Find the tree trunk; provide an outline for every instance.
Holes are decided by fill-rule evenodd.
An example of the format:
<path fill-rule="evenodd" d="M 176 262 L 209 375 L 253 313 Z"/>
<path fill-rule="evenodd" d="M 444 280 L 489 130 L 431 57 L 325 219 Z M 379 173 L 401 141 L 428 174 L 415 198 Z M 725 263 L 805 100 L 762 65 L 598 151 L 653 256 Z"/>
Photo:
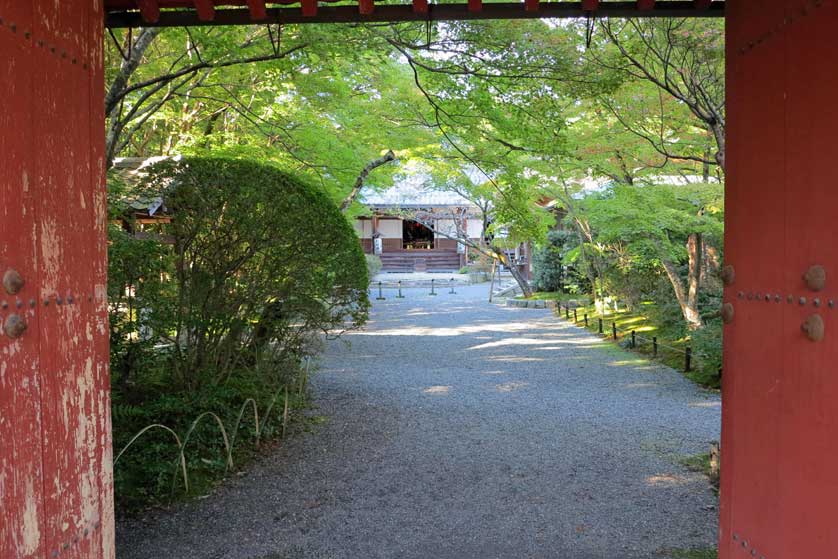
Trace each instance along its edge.
<path fill-rule="evenodd" d="M 495 259 L 492 259 L 491 268 L 490 284 L 489 293 L 489 301 L 491 304 L 493 297 L 495 279 L 496 269 L 497 264 Z"/>
<path fill-rule="evenodd" d="M 506 254 L 501 251 L 497 251 L 500 261 L 509 269 L 511 274 L 518 284 L 522 291 L 523 296 L 527 298 L 531 297 L 533 293 L 532 289 L 528 281 L 520 272 L 515 265 L 511 264 Z"/>
<path fill-rule="evenodd" d="M 585 249 L 586 243 L 592 246 L 594 245 L 594 239 L 592 230 L 587 222 L 578 217 L 574 216 L 573 223 L 580 245 L 580 255 L 583 265 L 585 273 L 591 283 L 592 294 L 595 308 L 597 307 L 598 295 L 604 296 L 604 289 L 602 281 L 603 274 L 602 267 L 596 254 L 588 255 L 588 251 Z M 597 289 L 597 281 L 598 277 L 600 281 L 600 290 Z"/>
<path fill-rule="evenodd" d="M 701 234 L 691 234 L 687 246 L 689 255 L 688 276 L 688 284 L 686 288 L 674 263 L 665 258 L 661 259 L 664 269 L 671 284 L 685 320 L 690 330 L 697 330 L 703 328 L 704 322 L 698 311 L 698 293 L 700 285 L 701 259 Z"/>
<path fill-rule="evenodd" d="M 703 239 L 701 234 L 697 233 L 693 233 L 688 236 L 687 245 L 688 256 L 689 260 L 688 265 L 688 292 L 687 297 L 688 307 L 699 319 L 699 328 L 703 326 L 698 311 L 698 302 L 703 260 Z"/>

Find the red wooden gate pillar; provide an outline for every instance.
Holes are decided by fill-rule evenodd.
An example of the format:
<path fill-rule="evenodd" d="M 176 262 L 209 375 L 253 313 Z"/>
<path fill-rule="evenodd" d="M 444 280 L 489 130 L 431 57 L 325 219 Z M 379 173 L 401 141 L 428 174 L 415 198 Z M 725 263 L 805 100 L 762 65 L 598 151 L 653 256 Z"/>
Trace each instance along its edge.
<path fill-rule="evenodd" d="M 728 116 L 725 261 L 734 267 L 735 277 L 725 291 L 725 301 L 735 309 L 732 322 L 725 327 L 720 559 L 752 557 L 771 559 L 838 557 L 838 533 L 835 506 L 838 498 L 838 286 L 838 143 L 835 138 L 838 127 L 838 78 L 832 61 L 838 59 L 838 42 L 834 37 L 838 19 L 838 3 L 834 0 L 727 0 L 727 86 Z M 812 266 L 819 265 L 826 274 L 823 286 L 803 278 Z M 822 321 L 824 340 L 816 341 L 817 328 L 801 328 Z"/>
<path fill-rule="evenodd" d="M 0 558 L 56 557 L 113 558 L 112 467 L 109 400 L 106 270 L 106 207 L 103 162 L 103 7 L 96 0 L 0 0 L 0 278 L 8 279 L 0 288 L 0 535 Z"/>

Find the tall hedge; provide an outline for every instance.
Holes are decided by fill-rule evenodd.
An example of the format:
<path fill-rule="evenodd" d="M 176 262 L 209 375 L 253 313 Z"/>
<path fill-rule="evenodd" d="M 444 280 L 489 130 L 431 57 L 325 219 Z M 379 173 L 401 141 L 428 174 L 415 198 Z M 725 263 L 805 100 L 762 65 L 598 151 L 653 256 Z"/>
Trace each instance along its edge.
<path fill-rule="evenodd" d="M 140 240 L 116 230 L 111 237 L 110 281 L 113 359 L 115 372 L 127 380 L 142 373 L 139 369 L 163 361 L 168 382 L 187 390 L 217 384 L 246 369 L 264 369 L 260 364 L 266 360 L 296 357 L 310 350 L 320 332 L 334 333 L 363 324 L 369 305 L 367 295 L 368 275 L 364 256 L 353 229 L 329 197 L 322 190 L 272 166 L 243 160 L 196 157 L 156 164 L 133 195 L 146 199 L 162 197 L 172 223 L 157 225 L 158 240 Z"/>

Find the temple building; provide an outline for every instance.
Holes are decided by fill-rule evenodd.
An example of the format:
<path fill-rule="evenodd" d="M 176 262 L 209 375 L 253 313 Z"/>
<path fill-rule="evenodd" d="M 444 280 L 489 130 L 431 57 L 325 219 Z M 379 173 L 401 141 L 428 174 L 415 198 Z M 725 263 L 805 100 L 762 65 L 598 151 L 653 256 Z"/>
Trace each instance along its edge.
<path fill-rule="evenodd" d="M 468 263 L 468 246 L 460 240 L 467 239 L 477 243 L 482 236 L 484 228 L 482 213 L 477 205 L 456 193 L 447 191 L 431 190 L 419 185 L 403 182 L 385 191 L 363 190 L 361 202 L 370 210 L 370 215 L 357 217 L 354 224 L 366 254 L 377 254 L 382 260 L 383 272 L 450 272 L 459 270 Z"/>

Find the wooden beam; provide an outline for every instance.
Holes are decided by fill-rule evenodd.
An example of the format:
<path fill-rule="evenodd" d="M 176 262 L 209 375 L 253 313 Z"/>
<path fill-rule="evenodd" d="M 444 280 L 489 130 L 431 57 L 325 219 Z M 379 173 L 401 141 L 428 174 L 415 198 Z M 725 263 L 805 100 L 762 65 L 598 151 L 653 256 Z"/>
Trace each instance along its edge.
<path fill-rule="evenodd" d="M 194 4 L 199 21 L 209 22 L 213 21 L 215 16 L 215 8 L 212 0 L 192 0 Z"/>
<path fill-rule="evenodd" d="M 143 22 L 150 24 L 155 24 L 159 21 L 161 13 L 157 0 L 136 0 L 137 6 L 140 12 Z"/>
<path fill-rule="evenodd" d="M 710 8 L 713 1 L 711 0 L 694 0 L 695 7 L 700 10 L 705 10 Z"/>
<path fill-rule="evenodd" d="M 655 5 L 655 0 L 637 0 L 637 9 L 643 11 L 650 10 L 654 9 Z"/>
<path fill-rule="evenodd" d="M 519 2 L 486 3 L 480 12 L 470 11 L 465 3 L 430 5 L 428 14 L 416 12 L 411 4 L 394 5 L 388 4 L 377 6 L 373 14 L 362 15 L 356 6 L 321 6 L 315 17 L 304 17 L 300 8 L 268 8 L 265 20 L 271 23 L 342 23 L 420 21 L 443 21 L 499 19 L 576 18 L 588 15 L 579 2 L 540 2 L 538 11 L 526 11 Z M 713 1 L 708 9 L 697 10 L 694 0 L 674 0 L 656 3 L 654 10 L 637 10 L 637 0 L 600 3 L 597 12 L 598 17 L 646 18 L 659 17 L 691 18 L 698 17 L 725 17 L 725 1 Z M 111 28 L 152 26 L 175 27 L 209 25 L 209 22 L 200 22 L 192 10 L 168 10 L 161 13 L 158 21 L 150 24 L 136 11 L 112 12 L 107 15 L 106 25 Z M 248 9 L 216 9 L 216 16 L 212 25 L 253 25 Z"/>
<path fill-rule="evenodd" d="M 313 17 L 317 15 L 318 7 L 317 0 L 301 0 L 301 5 L 302 15 L 305 17 Z"/>
<path fill-rule="evenodd" d="M 539 7 L 539 0 L 525 0 L 524 5 L 525 3 L 525 10 L 528 11 L 532 12 L 534 11 L 538 11 Z"/>
<path fill-rule="evenodd" d="M 251 19 L 256 20 L 264 20 L 267 16 L 266 8 L 264 0 L 247 0 L 247 4 L 250 14 Z"/>
<path fill-rule="evenodd" d="M 582 9 L 587 12 L 597 11 L 599 7 L 599 0 L 582 0 Z"/>
<path fill-rule="evenodd" d="M 468 0 L 468 10 L 471 12 L 481 12 L 483 8 L 482 0 Z"/>
<path fill-rule="evenodd" d="M 423 14 L 428 14 L 428 0 L 413 0 L 412 4 L 414 13 Z"/>
<path fill-rule="evenodd" d="M 361 15 L 371 15 L 375 11 L 374 0 L 358 0 L 359 3 L 358 10 Z"/>

